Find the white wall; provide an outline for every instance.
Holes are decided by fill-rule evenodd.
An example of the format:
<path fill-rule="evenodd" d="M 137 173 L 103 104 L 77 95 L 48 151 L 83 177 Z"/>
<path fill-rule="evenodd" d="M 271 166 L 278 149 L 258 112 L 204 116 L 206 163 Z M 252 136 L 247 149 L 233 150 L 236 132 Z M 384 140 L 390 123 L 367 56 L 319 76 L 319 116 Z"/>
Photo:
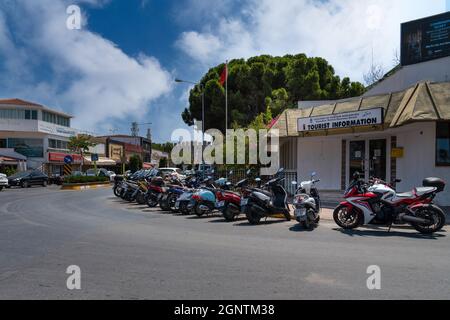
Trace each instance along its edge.
<path fill-rule="evenodd" d="M 439 82 L 445 82 L 450 81 L 450 56 L 417 64 L 405 66 L 389 77 L 376 85 L 365 93 L 364 96 L 369 96 L 394 92 L 401 91 L 414 85 L 418 82 L 424 81 Z"/>
<path fill-rule="evenodd" d="M 435 162 L 435 147 L 436 127 L 436 123 L 417 123 L 405 127 L 397 136 L 397 143 L 398 147 L 403 147 L 405 153 L 404 158 L 397 159 L 397 177 L 403 181 L 396 187 L 400 191 L 408 191 L 417 186 L 421 186 L 423 178 L 430 177 L 438 177 L 443 179 L 450 184 L 450 167 L 436 167 Z M 439 205 L 450 206 L 450 185 L 447 185 L 446 190 L 437 196 L 436 201 Z"/>
<path fill-rule="evenodd" d="M 317 172 L 317 179 L 321 179 L 320 186 L 321 190 L 341 190 L 341 137 L 330 137 L 299 138 L 297 139 L 298 143 L 297 173 L 299 181 L 309 180 L 311 172 Z"/>

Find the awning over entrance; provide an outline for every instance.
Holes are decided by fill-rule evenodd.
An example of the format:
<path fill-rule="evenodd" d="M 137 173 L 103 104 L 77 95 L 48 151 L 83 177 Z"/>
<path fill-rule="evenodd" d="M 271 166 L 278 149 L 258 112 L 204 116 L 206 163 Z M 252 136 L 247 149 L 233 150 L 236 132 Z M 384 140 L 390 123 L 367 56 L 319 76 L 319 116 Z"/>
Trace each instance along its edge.
<path fill-rule="evenodd" d="M 116 166 L 117 162 L 113 160 L 105 157 L 99 157 L 99 160 L 97 161 L 97 165 L 102 166 Z M 90 157 L 84 157 L 84 164 L 87 165 L 93 165 L 93 161 L 92 163 Z"/>
<path fill-rule="evenodd" d="M 319 136 L 350 133 L 383 130 L 390 127 L 395 127 L 414 122 L 423 121 L 450 120 L 450 82 L 442 83 L 420 83 L 404 91 L 389 94 L 366 97 L 360 97 L 325 105 L 302 109 L 286 109 L 271 128 L 279 130 L 280 137 L 298 137 Z M 383 118 L 381 122 L 372 122 L 362 117 L 366 114 L 381 109 Z M 339 114 L 344 118 L 349 114 L 359 125 L 345 126 L 335 125 L 339 120 Z M 313 126 L 310 130 L 298 126 L 309 122 L 314 123 L 317 119 L 327 123 L 327 116 L 330 116 L 328 130 L 326 125 L 322 126 Z"/>
<path fill-rule="evenodd" d="M 421 121 L 440 120 L 450 120 L 450 82 L 444 83 L 419 83 L 414 87 L 407 90 L 403 99 L 393 119 L 390 124 L 390 127 L 397 127 L 408 123 Z"/>
<path fill-rule="evenodd" d="M 8 148 L 0 148 L 0 157 L 11 159 L 14 161 L 18 160 L 25 161 L 27 160 L 27 157 L 14 151 L 14 149 Z"/>

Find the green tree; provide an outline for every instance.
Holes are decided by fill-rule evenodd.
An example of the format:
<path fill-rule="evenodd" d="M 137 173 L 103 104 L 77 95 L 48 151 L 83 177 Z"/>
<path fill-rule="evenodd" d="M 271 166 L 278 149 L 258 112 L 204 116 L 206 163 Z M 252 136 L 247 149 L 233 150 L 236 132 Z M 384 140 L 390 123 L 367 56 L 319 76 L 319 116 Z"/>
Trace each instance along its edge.
<path fill-rule="evenodd" d="M 84 164 L 84 154 L 89 151 L 89 148 L 97 145 L 91 141 L 92 137 L 88 135 L 81 134 L 79 135 L 70 137 L 68 144 L 68 148 L 74 152 L 80 154 L 81 158 L 80 170 L 81 172 Z"/>
<path fill-rule="evenodd" d="M 267 97 L 266 100 L 266 104 L 267 108 L 270 108 L 273 117 L 275 117 L 282 113 L 282 112 L 290 106 L 290 103 L 288 94 L 285 88 L 281 88 L 279 89 L 273 90 L 272 93 L 271 97 Z"/>
<path fill-rule="evenodd" d="M 140 156 L 138 155 L 133 155 L 130 157 L 129 164 L 129 168 L 132 173 L 133 173 L 141 169 L 142 167 L 142 160 Z"/>
<path fill-rule="evenodd" d="M 159 168 L 165 168 L 169 165 L 168 164 L 167 158 L 164 157 L 160 159 L 159 162 Z"/>
<path fill-rule="evenodd" d="M 229 74 L 228 81 L 228 96 L 229 126 L 248 127 L 261 113 L 265 113 L 267 106 L 271 108 L 273 116 L 277 116 L 287 108 L 296 106 L 298 100 L 321 100 L 346 98 L 360 95 L 365 92 L 365 88 L 360 82 L 351 82 L 349 78 L 340 79 L 335 73 L 334 68 L 323 58 L 310 58 L 303 54 L 275 57 L 265 55 L 249 58 L 248 60 L 238 59 L 230 61 L 228 65 Z M 194 124 L 195 119 L 202 120 L 202 86 L 205 91 L 205 129 L 215 128 L 224 131 L 225 127 L 225 91 L 218 81 L 224 68 L 224 63 L 210 69 L 200 81 L 201 85 L 197 85 L 191 90 L 189 98 L 189 107 L 184 110 L 182 114 L 183 121 L 190 126 Z"/>

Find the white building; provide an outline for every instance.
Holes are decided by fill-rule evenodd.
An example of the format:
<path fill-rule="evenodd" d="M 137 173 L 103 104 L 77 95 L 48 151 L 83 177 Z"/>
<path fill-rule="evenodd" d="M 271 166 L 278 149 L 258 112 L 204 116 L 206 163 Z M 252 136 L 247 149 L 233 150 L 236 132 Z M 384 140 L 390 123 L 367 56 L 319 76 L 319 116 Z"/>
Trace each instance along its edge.
<path fill-rule="evenodd" d="M 403 180 L 397 186 L 397 190 L 406 191 L 421 185 L 424 178 L 436 175 L 450 183 L 450 56 L 439 56 L 397 67 L 381 81 L 375 84 L 361 97 L 336 101 L 301 101 L 298 109 L 289 109 L 282 113 L 272 128 L 280 131 L 280 156 L 281 164 L 284 168 L 297 174 L 298 180 L 307 179 L 312 171 L 316 171 L 321 179 L 320 188 L 327 190 L 344 190 L 349 184 L 352 174 L 356 171 L 361 172 L 367 181 L 372 175 L 390 181 L 397 179 Z M 450 185 L 446 190 L 437 197 L 437 204 L 450 206 Z M 427 27 L 427 23 L 420 23 L 420 27 Z"/>
<path fill-rule="evenodd" d="M 52 110 L 44 106 L 34 103 L 17 99 L 4 99 L 0 101 L 0 148 L 6 148 L 13 149 L 17 152 L 27 157 L 27 165 L 28 169 L 40 169 L 50 174 L 61 174 L 65 156 L 70 153 L 67 147 L 67 143 L 70 137 L 79 133 L 78 131 L 70 127 L 71 116 L 62 112 Z M 80 160 L 78 155 L 72 155 L 77 164 Z"/>

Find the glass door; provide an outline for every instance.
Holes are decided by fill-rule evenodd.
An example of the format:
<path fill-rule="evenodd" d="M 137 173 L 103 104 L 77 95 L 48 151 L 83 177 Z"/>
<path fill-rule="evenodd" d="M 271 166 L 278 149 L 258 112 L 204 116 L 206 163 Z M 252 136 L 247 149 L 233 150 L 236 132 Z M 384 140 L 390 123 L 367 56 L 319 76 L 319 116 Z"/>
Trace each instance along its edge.
<path fill-rule="evenodd" d="M 377 140 L 369 140 L 369 177 L 376 177 L 381 179 L 386 180 L 386 139 L 381 139 Z"/>
<path fill-rule="evenodd" d="M 367 181 L 372 177 L 376 177 L 386 181 L 387 177 L 387 139 L 372 139 L 370 140 L 350 141 L 349 146 L 349 178 L 351 182 L 354 172 L 360 172 L 361 178 Z"/>
<path fill-rule="evenodd" d="M 350 155 L 349 156 L 349 177 L 352 181 L 354 172 L 359 172 L 362 178 L 366 177 L 365 176 L 365 172 L 366 146 L 366 140 L 360 141 L 351 141 L 349 148 Z"/>

